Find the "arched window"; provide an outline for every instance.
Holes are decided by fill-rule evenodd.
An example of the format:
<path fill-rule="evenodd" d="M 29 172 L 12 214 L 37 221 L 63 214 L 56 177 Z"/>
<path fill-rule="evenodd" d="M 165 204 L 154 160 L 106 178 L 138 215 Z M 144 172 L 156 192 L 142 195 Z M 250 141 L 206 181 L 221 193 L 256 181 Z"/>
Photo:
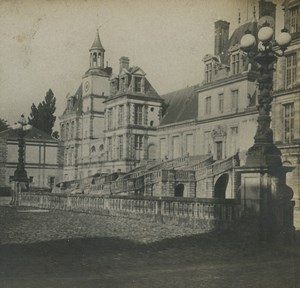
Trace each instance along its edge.
<path fill-rule="evenodd" d="M 95 51 L 93 54 L 93 66 L 97 66 L 97 54 Z"/>
<path fill-rule="evenodd" d="M 95 146 L 92 146 L 90 150 L 91 154 L 92 153 L 96 152 L 96 150 Z"/>
<path fill-rule="evenodd" d="M 173 196 L 178 197 L 183 197 L 184 188 L 184 184 L 179 184 L 175 187 L 175 192 L 174 194 L 176 194 Z"/>

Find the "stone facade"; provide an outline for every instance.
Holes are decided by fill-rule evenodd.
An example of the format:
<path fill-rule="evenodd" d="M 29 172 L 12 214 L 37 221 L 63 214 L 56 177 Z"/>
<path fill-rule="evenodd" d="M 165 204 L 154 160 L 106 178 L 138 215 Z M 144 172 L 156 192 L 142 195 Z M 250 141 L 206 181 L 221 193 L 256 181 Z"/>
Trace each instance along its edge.
<path fill-rule="evenodd" d="M 268 19 L 275 30 L 275 11 L 276 7 L 273 3 L 259 0 L 259 21 L 254 12 L 252 20 L 242 24 L 229 36 L 229 22 L 219 20 L 215 24 L 215 55 L 208 54 L 203 58 L 204 68 L 204 78 L 199 84 L 159 96 L 147 80 L 141 67 L 130 67 L 128 57 L 121 57 L 119 74 L 109 74 L 103 75 L 103 65 L 99 64 L 101 73 L 93 75 L 96 84 L 90 86 L 108 87 L 105 83 L 109 83 L 109 89 L 104 92 L 84 96 L 85 76 L 78 94 L 82 101 L 74 101 L 76 109 L 72 112 L 79 125 L 78 150 L 75 162 L 64 169 L 71 179 L 81 179 L 98 172 L 98 177 L 90 177 L 88 181 L 95 181 L 88 184 L 90 191 L 107 194 L 114 193 L 128 193 L 164 197 L 172 196 L 206 198 L 234 198 L 239 197 L 240 176 L 234 169 L 239 165 L 243 166 L 247 151 L 254 143 L 258 112 L 256 107 L 259 94 L 257 87 L 258 68 L 256 63 L 247 57 L 240 49 L 240 40 L 247 30 L 256 35 L 263 20 Z M 300 103 L 298 82 L 300 69 L 297 60 L 300 45 L 298 32 L 294 31 L 292 45 L 287 51 L 287 58 L 282 58 L 278 61 L 274 79 L 275 87 L 272 112 L 274 140 L 281 150 L 283 164 L 296 167 L 287 177 L 287 183 L 294 189 L 297 205 L 299 205 L 299 173 Z M 295 9 L 299 1 L 285 1 L 286 24 L 298 30 L 299 14 L 295 17 L 289 9 Z M 97 53 L 101 53 L 100 62 L 104 59 L 104 48 L 98 43 Z M 74 119 L 66 113 L 60 119 Z M 71 142 L 66 141 L 66 148 L 71 147 Z M 289 82 L 287 88 L 285 83 L 287 76 Z M 239 160 L 233 160 L 238 152 Z M 293 16 L 291 22 L 287 15 Z M 182 175 L 187 176 L 181 180 Z M 95 110 L 96 105 L 100 110 Z M 235 162 L 230 166 L 231 161 Z"/>
<path fill-rule="evenodd" d="M 60 129 L 61 139 L 64 143 L 64 164 L 63 177 L 64 181 L 84 178 L 99 172 L 99 163 L 104 160 L 104 129 L 105 125 L 104 114 L 104 106 L 103 101 L 109 96 L 109 78 L 112 72 L 110 67 L 104 67 L 104 59 L 105 50 L 101 43 L 98 30 L 94 41 L 90 49 L 90 66 L 82 78 L 82 82 L 74 95 L 68 95 L 66 100 L 67 104 L 64 113 L 59 117 L 60 121 Z"/>
<path fill-rule="evenodd" d="M 147 160 L 152 160 L 156 158 L 156 128 L 159 124 L 161 115 L 162 100 L 155 90 L 148 81 L 144 72 L 140 67 L 130 67 L 128 57 L 120 57 L 120 67 L 118 75 L 112 75 L 110 82 L 110 97 L 104 101 L 105 107 L 105 149 L 106 153 L 104 166 L 105 172 L 128 172 Z"/>
<path fill-rule="evenodd" d="M 294 190 L 294 199 L 296 202 L 296 208 L 300 208 L 300 1 L 284 1 L 285 17 L 285 26 L 290 32 L 292 36 L 292 41 L 286 52 L 286 56 L 278 59 L 274 76 L 274 87 L 272 113 L 272 125 L 274 133 L 274 140 L 276 145 L 280 148 L 282 155 L 282 159 L 284 166 L 289 166 L 294 167 L 293 171 L 287 174 L 287 184 Z"/>

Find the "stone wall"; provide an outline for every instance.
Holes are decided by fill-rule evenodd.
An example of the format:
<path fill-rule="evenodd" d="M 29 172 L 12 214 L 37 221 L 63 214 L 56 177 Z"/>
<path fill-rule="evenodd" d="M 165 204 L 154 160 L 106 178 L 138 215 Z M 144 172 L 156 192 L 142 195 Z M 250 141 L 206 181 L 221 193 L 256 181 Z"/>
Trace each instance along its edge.
<path fill-rule="evenodd" d="M 198 199 L 166 198 L 160 199 L 157 197 L 114 196 L 104 197 L 85 195 L 41 194 L 42 193 L 22 193 L 21 198 L 21 205 L 26 206 L 30 206 L 48 209 L 52 209 L 91 213 L 95 213 L 103 215 L 125 217 L 137 219 L 145 218 L 154 221 L 175 225 L 182 225 L 202 228 L 204 232 L 216 229 L 226 229 L 232 226 L 240 217 L 239 206 L 237 202 L 233 200 L 217 199 Z"/>

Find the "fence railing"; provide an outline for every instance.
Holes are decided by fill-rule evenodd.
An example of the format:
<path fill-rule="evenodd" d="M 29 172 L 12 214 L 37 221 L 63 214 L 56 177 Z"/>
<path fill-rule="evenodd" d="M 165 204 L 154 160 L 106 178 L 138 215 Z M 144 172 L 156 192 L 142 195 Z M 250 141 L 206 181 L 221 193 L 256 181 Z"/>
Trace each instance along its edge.
<path fill-rule="evenodd" d="M 48 209 L 78 211 L 92 213 L 119 215 L 125 214 L 128 215 L 143 215 L 153 216 L 157 215 L 162 216 L 169 216 L 181 218 L 204 219 L 227 221 L 233 221 L 238 220 L 240 216 L 238 203 L 232 199 L 206 199 L 184 198 L 168 198 L 148 197 L 120 196 L 119 197 L 113 196 L 104 197 L 91 195 L 76 195 L 52 194 L 44 194 L 22 193 L 21 200 L 21 204 L 25 206 L 31 206 Z"/>

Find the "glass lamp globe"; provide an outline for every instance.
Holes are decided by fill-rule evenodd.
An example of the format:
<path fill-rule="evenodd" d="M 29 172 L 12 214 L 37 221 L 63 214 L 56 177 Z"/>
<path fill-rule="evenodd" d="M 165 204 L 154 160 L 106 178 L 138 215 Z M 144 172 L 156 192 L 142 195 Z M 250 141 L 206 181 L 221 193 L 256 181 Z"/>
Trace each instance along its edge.
<path fill-rule="evenodd" d="M 21 123 L 17 123 L 14 125 L 14 129 L 22 129 L 22 124 Z"/>
<path fill-rule="evenodd" d="M 266 27 L 262 27 L 259 31 L 258 34 L 258 38 L 261 42 L 266 43 L 270 41 L 272 39 L 273 35 L 274 32 L 272 28 L 268 26 L 264 26 Z"/>
<path fill-rule="evenodd" d="M 291 35 L 288 33 L 286 29 L 282 29 L 281 33 L 280 33 L 276 39 L 276 43 L 282 48 L 285 48 L 291 43 L 292 39 Z"/>
<path fill-rule="evenodd" d="M 246 34 L 241 38 L 240 45 L 241 49 L 245 50 L 249 50 L 253 48 L 255 46 L 256 42 L 256 41 L 255 37 L 251 34 Z"/>
<path fill-rule="evenodd" d="M 28 125 L 24 126 L 25 130 L 27 131 L 31 130 L 32 126 L 33 125 L 27 124 Z"/>
<path fill-rule="evenodd" d="M 18 122 L 22 124 L 26 124 L 26 120 L 24 115 L 22 114 Z"/>

